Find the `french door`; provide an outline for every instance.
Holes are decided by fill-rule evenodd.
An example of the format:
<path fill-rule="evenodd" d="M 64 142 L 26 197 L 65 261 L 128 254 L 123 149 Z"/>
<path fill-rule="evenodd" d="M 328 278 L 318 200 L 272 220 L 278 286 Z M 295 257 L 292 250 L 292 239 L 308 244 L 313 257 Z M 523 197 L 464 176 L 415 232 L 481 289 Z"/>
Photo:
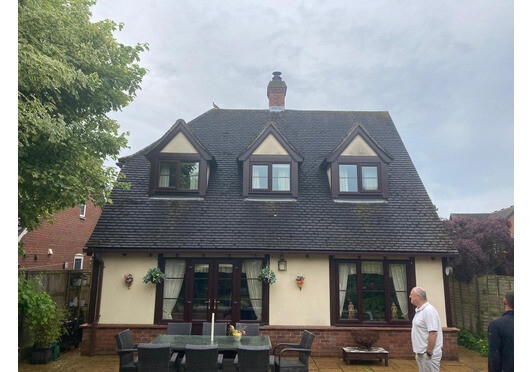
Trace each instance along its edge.
<path fill-rule="evenodd" d="M 262 310 L 268 308 L 268 287 L 257 278 L 262 266 L 266 262 L 261 259 L 220 259 L 198 258 L 181 259 L 160 257 L 159 266 L 164 269 L 167 278 L 162 285 L 158 285 L 158 291 L 156 304 L 155 322 L 161 324 L 168 322 L 192 322 L 192 334 L 201 334 L 203 322 L 211 322 L 213 313 L 216 322 L 256 322 L 267 323 L 267 311 Z"/>
<path fill-rule="evenodd" d="M 223 262 L 211 260 L 195 260 L 189 262 L 187 266 L 187 274 L 190 279 L 188 282 L 189 287 L 187 293 L 187 305 L 189 311 L 185 313 L 185 317 L 195 325 L 200 325 L 206 321 L 210 322 L 213 312 L 215 321 L 233 322 L 236 316 L 237 297 L 234 290 L 235 275 L 239 268 L 234 261 L 223 261 Z"/>

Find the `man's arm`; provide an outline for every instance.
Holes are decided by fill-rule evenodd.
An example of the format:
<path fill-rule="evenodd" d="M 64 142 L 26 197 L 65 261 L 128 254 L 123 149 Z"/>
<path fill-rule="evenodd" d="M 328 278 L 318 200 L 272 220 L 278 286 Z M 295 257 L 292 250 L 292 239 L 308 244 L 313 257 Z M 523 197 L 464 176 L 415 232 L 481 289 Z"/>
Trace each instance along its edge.
<path fill-rule="evenodd" d="M 426 352 L 432 354 L 432 353 L 434 349 L 437 337 L 437 331 L 429 331 L 428 342 Z"/>
<path fill-rule="evenodd" d="M 502 370 L 500 354 L 501 350 L 501 346 L 498 326 L 493 321 L 489 323 L 488 331 L 489 353 L 488 362 L 489 360 L 488 367 L 489 372 L 494 372 Z"/>

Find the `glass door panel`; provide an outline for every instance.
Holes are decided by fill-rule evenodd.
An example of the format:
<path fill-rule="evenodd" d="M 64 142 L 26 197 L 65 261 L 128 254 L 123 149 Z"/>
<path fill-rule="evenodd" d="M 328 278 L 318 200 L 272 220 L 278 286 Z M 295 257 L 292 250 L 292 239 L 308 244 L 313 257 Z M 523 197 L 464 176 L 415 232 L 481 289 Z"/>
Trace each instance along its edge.
<path fill-rule="evenodd" d="M 215 279 L 215 283 L 217 284 L 217 292 L 214 300 L 216 301 L 215 309 L 216 313 L 215 319 L 218 320 L 231 321 L 232 309 L 233 287 L 233 263 L 219 263 Z"/>
<path fill-rule="evenodd" d="M 199 263 L 194 265 L 194 274 L 192 306 L 192 312 L 191 316 L 192 320 L 205 321 L 210 318 L 210 306 L 211 302 L 210 291 L 210 287 L 209 283 L 210 279 L 211 266 L 207 263 Z"/>

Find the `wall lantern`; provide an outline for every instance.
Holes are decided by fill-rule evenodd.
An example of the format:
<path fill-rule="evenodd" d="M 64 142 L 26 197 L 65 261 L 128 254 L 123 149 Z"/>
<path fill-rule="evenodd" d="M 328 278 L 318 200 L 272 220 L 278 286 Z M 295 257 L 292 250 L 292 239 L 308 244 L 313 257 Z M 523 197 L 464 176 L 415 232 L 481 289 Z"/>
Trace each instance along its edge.
<path fill-rule="evenodd" d="M 451 276 L 453 273 L 453 268 L 451 266 L 447 266 L 445 269 L 445 273 L 447 276 Z"/>
<path fill-rule="evenodd" d="M 281 255 L 281 259 L 278 262 L 278 270 L 281 271 L 287 271 L 287 262 Z"/>

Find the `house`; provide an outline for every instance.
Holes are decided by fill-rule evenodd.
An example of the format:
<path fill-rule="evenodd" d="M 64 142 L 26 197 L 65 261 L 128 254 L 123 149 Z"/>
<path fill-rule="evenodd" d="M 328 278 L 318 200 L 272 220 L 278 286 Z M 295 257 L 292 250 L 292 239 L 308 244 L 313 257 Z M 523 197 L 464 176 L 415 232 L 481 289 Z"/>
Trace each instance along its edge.
<path fill-rule="evenodd" d="M 92 269 L 90 259 L 83 252 L 84 247 L 92 232 L 100 216 L 102 209 L 89 201 L 85 205 L 68 209 L 54 214 L 54 222 L 50 223 L 45 221 L 36 229 L 29 231 L 19 226 L 19 242 L 23 242 L 23 248 L 26 253 L 23 257 L 19 257 L 19 268 L 30 271 L 74 269 Z"/>
<path fill-rule="evenodd" d="M 489 217 L 502 218 L 507 220 L 511 223 L 510 229 L 510 233 L 513 238 L 514 235 L 514 206 L 513 206 L 489 213 L 450 213 L 450 220 L 454 220 L 452 219 L 467 217 L 481 220 Z"/>
<path fill-rule="evenodd" d="M 188 123 L 180 119 L 158 140 L 136 153 L 119 159 L 119 166 L 132 188 L 113 190 L 113 204 L 106 205 L 85 250 L 94 259 L 93 286 L 89 319 L 82 346 L 83 354 L 116 353 L 113 335 L 129 327 L 136 342 L 147 342 L 166 331 L 167 322 L 193 322 L 193 333 L 200 333 L 201 322 L 210 321 L 213 312 L 218 322 L 261 322 L 261 334 L 270 335 L 272 343 L 296 341 L 304 328 L 314 332 L 320 340 L 313 345 L 313 355 L 340 355 L 342 346 L 354 345 L 350 331 L 370 328 L 380 333 L 380 342 L 394 357 L 411 357 L 410 332 L 414 309 L 408 298 L 410 289 L 417 285 L 426 288 L 431 303 L 438 309 L 444 326 L 445 358 L 457 358 L 456 328 L 446 327 L 449 316 L 448 288 L 444 270 L 448 259 L 457 253 L 448 237 L 388 112 L 343 112 L 287 110 L 284 105 L 287 87 L 277 71 L 267 88 L 269 110 L 211 109 Z M 163 284 L 142 283 L 142 279 L 149 269 L 157 266 L 167 275 Z M 270 284 L 258 281 L 259 272 L 267 265 L 276 272 L 276 283 Z M 133 274 L 134 282 L 129 291 L 124 281 L 125 274 Z M 299 275 L 305 278 L 300 289 L 296 279 Z"/>

